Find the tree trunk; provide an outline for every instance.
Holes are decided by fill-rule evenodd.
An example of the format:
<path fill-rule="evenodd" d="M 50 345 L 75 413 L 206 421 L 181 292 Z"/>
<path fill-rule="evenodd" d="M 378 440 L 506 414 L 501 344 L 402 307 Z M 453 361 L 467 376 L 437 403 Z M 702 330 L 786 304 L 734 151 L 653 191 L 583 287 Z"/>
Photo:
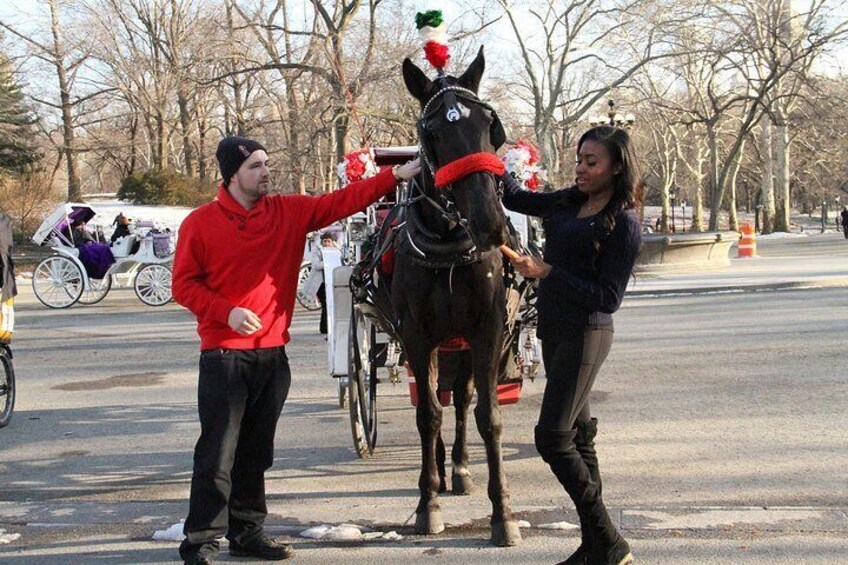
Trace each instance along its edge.
<path fill-rule="evenodd" d="M 703 219 L 703 188 L 704 176 L 703 172 L 704 158 L 701 148 L 701 143 L 700 138 L 696 138 L 691 128 L 689 130 L 691 153 L 691 162 L 695 164 L 691 169 L 692 177 L 693 211 L 692 223 L 690 228 L 692 232 L 702 232 L 704 228 Z"/>
<path fill-rule="evenodd" d="M 190 137 L 190 133 L 191 121 L 188 98 L 185 86 L 181 85 L 178 90 L 177 95 L 180 118 L 180 123 L 182 131 L 185 171 L 188 176 L 195 176 L 195 171 L 193 149 Z"/>
<path fill-rule="evenodd" d="M 719 228 L 719 222 L 722 196 L 722 192 L 719 185 L 719 175 L 720 171 L 718 143 L 716 131 L 713 124 L 707 122 L 706 126 L 709 155 L 708 164 L 708 181 L 710 204 L 710 210 L 709 231 L 717 231 Z"/>
<path fill-rule="evenodd" d="M 771 122 L 768 115 L 764 114 L 760 121 L 761 127 L 760 138 L 760 142 L 763 165 L 763 173 L 761 179 L 762 228 L 762 234 L 768 234 L 774 232 L 775 212 L 773 173 Z"/>
<path fill-rule="evenodd" d="M 737 155 L 732 163 L 729 177 L 730 187 L 729 220 L 729 229 L 733 231 L 738 231 L 739 226 L 737 208 L 737 184 L 738 174 L 741 167 L 742 156 L 744 151 L 744 140 Z"/>
<path fill-rule="evenodd" d="M 206 144 L 205 142 L 206 138 L 206 127 L 205 120 L 198 118 L 198 174 L 200 179 L 205 180 L 207 179 L 206 161 L 205 156 L 206 152 L 205 148 Z"/>
<path fill-rule="evenodd" d="M 59 83 L 62 115 L 63 137 L 63 147 L 62 152 L 66 160 L 68 189 L 67 196 L 69 202 L 78 202 L 81 198 L 81 184 L 78 174 L 77 157 L 75 149 L 75 134 L 73 122 L 72 107 L 70 96 L 70 88 L 66 70 L 64 66 L 64 56 L 61 39 L 56 0 L 50 0 L 49 4 L 51 16 L 51 30 L 53 38 L 53 56 Z"/>
<path fill-rule="evenodd" d="M 790 193 L 789 170 L 789 140 L 788 125 L 779 110 L 775 126 L 773 138 L 774 143 L 773 148 L 775 159 L 774 167 L 775 181 L 775 195 L 780 203 L 779 212 L 775 217 L 774 231 L 790 232 Z"/>

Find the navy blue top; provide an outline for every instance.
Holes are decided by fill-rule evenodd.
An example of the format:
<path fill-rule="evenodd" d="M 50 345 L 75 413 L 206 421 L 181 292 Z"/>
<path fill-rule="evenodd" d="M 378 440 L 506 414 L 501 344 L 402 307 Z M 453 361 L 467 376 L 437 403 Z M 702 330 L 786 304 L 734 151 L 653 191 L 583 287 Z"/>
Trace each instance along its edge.
<path fill-rule="evenodd" d="M 615 226 L 611 233 L 605 233 L 599 214 L 577 219 L 580 205 L 570 204 L 566 195 L 569 188 L 551 192 L 533 192 L 523 189 L 509 174 L 502 177 L 504 184 L 503 205 L 513 211 L 542 218 L 545 235 L 544 261 L 552 266 L 551 274 L 540 280 L 537 307 L 539 315 L 538 336 L 543 339 L 551 339 L 583 328 L 591 315 L 596 312 L 611 314 L 619 308 L 641 244 L 641 224 L 634 209 L 621 211 L 615 218 Z M 594 243 L 597 238 L 601 243 L 599 252 L 595 250 Z"/>

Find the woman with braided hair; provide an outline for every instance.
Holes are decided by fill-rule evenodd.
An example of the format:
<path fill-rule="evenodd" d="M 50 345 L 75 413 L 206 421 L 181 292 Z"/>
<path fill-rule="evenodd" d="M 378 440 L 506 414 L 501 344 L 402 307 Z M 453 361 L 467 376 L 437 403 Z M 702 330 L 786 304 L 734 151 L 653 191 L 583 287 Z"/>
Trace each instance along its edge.
<path fill-rule="evenodd" d="M 609 126 L 599 126 L 585 132 L 578 142 L 575 186 L 552 192 L 533 192 L 522 189 L 512 177 L 504 177 L 504 205 L 510 210 L 542 218 L 546 237 L 544 257 L 521 256 L 510 261 L 524 277 L 540 279 L 537 306 L 539 316 L 538 334 L 541 339 L 547 380 L 535 436 L 537 450 L 573 501 L 580 518 L 582 540 L 578 550 L 560 565 L 594 564 L 625 565 L 634 561 L 629 547 L 613 525 L 601 497 L 601 484 L 594 439 L 597 432 L 597 420 L 591 417 L 588 400 L 594 380 L 611 347 L 613 335 L 612 315 L 620 306 L 641 242 L 640 221 L 636 211 L 641 204 L 642 185 L 630 138 L 625 130 Z"/>

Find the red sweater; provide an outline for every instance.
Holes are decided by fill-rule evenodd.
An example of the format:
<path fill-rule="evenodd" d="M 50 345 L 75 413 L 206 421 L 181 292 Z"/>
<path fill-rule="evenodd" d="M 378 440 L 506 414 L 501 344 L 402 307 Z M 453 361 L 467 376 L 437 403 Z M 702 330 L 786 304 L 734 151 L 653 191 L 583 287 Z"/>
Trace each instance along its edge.
<path fill-rule="evenodd" d="M 249 212 L 236 202 L 223 186 L 219 190 L 217 199 L 193 211 L 181 224 L 174 261 L 172 290 L 174 299 L 197 316 L 201 351 L 218 347 L 233 349 L 254 349 L 282 346 L 291 339 L 288 332 L 295 301 L 298 276 L 307 234 L 361 210 L 397 186 L 390 168 L 372 178 L 350 184 L 342 190 L 320 196 L 292 195 L 275 195 L 263 197 Z M 241 336 L 228 327 L 228 314 L 235 306 L 252 310 L 261 320 L 263 328 L 248 336 Z"/>

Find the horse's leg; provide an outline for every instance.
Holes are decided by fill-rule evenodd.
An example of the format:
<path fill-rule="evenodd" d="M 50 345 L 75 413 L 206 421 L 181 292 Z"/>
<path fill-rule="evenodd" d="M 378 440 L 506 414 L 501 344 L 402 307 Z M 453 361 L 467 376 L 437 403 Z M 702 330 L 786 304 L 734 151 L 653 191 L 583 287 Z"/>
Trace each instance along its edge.
<path fill-rule="evenodd" d="M 422 453 L 422 466 L 419 482 L 420 499 L 416 511 L 415 532 L 419 534 L 434 534 L 445 530 L 438 498 L 439 480 L 436 451 L 437 439 L 440 434 L 442 410 L 437 398 L 435 379 L 438 374 L 438 355 L 436 349 L 431 352 L 423 351 L 407 351 L 407 357 L 415 377 L 419 401 L 416 411 L 416 422 L 421 441 Z M 415 343 L 409 339 L 408 343 Z"/>
<path fill-rule="evenodd" d="M 521 533 L 510 506 L 510 494 L 502 463 L 501 435 L 502 431 L 502 415 L 497 400 L 497 361 L 500 350 L 500 338 L 478 339 L 476 344 L 472 342 L 472 357 L 475 386 L 478 396 L 477 405 L 474 411 L 478 429 L 485 443 L 489 471 L 488 492 L 493 508 L 491 520 L 492 530 L 491 541 L 496 546 L 513 546 L 521 542 Z M 499 332 L 501 326 L 495 326 Z"/>
<path fill-rule="evenodd" d="M 460 354 L 462 356 L 453 386 L 454 403 L 456 414 L 456 424 L 455 439 L 452 449 L 452 493 L 456 495 L 468 495 L 474 491 L 474 484 L 468 466 L 467 437 L 468 410 L 473 394 L 473 376 L 471 371 L 470 352 L 465 351 Z"/>
<path fill-rule="evenodd" d="M 438 493 L 442 493 L 446 492 L 446 472 L 445 468 L 446 464 L 446 448 L 441 433 L 440 429 L 436 438 L 436 459 L 437 471 L 439 479 L 439 484 Z"/>

